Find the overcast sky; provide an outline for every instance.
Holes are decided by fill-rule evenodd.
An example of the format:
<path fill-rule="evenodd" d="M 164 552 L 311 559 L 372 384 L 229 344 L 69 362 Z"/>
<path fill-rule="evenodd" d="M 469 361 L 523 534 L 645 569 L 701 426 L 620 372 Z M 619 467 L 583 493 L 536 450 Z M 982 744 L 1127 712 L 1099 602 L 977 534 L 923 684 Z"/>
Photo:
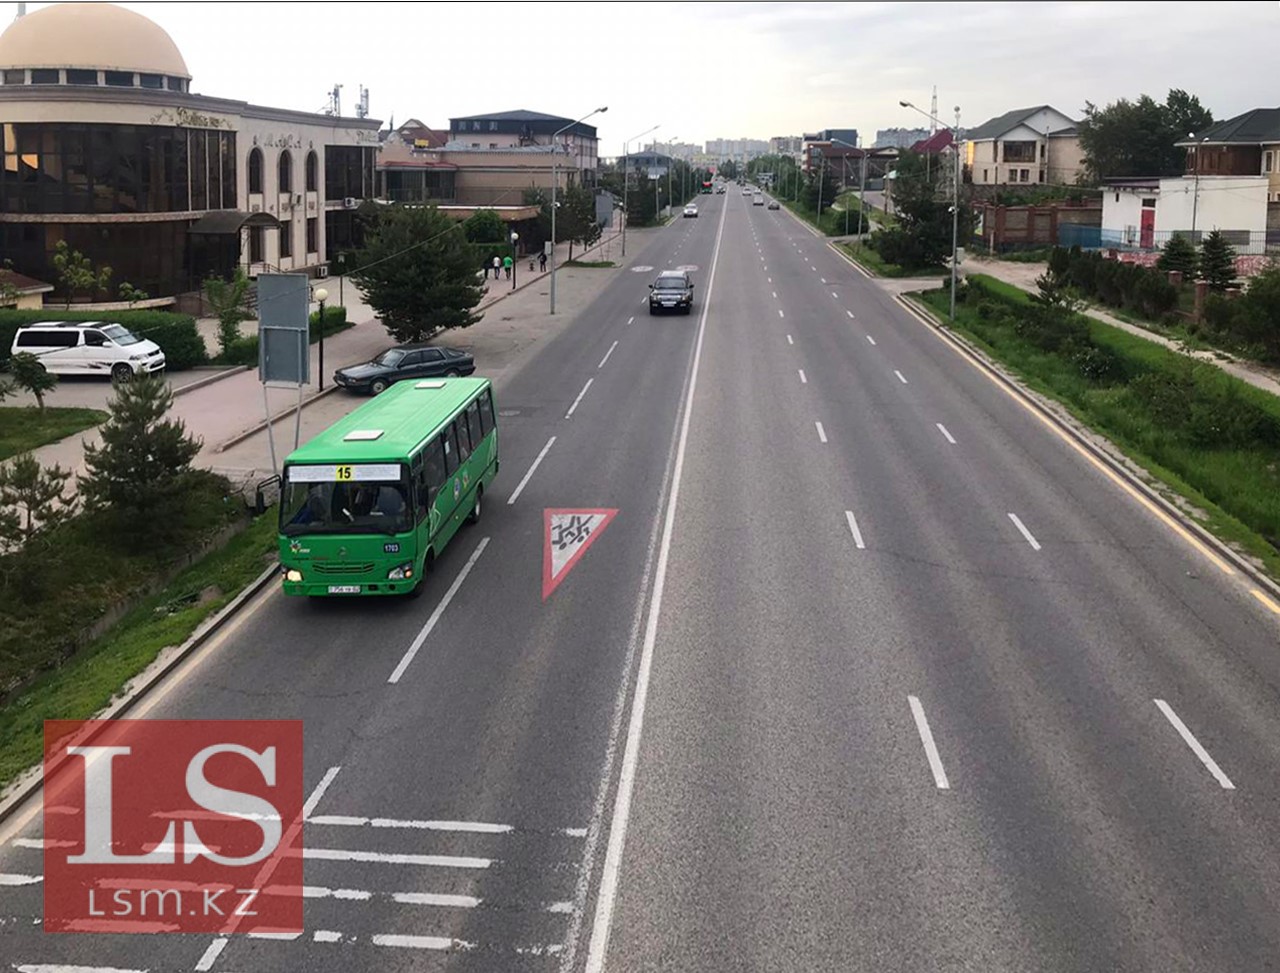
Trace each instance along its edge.
<path fill-rule="evenodd" d="M 1077 118 L 1087 100 L 1099 104 L 1147 93 L 1161 99 L 1171 86 L 1194 92 L 1218 119 L 1255 107 L 1280 105 L 1274 71 L 1280 43 L 1280 3 L 1128 3 L 388 3 L 350 2 L 124 3 L 164 26 L 184 53 L 196 92 L 303 110 L 320 110 L 332 85 L 342 83 L 343 114 L 353 114 L 360 84 L 369 88 L 372 117 L 400 122 L 412 117 L 442 128 L 452 116 L 525 108 L 576 118 L 603 104 L 610 112 L 597 118 L 604 156 L 621 154 L 622 140 L 660 123 L 656 136 L 701 143 L 712 138 L 766 138 L 829 127 L 853 127 L 872 139 L 877 129 L 928 123 L 897 103 L 903 98 L 928 109 L 933 85 L 945 121 L 959 104 L 962 126 L 971 127 L 1007 110 L 1045 103 Z"/>

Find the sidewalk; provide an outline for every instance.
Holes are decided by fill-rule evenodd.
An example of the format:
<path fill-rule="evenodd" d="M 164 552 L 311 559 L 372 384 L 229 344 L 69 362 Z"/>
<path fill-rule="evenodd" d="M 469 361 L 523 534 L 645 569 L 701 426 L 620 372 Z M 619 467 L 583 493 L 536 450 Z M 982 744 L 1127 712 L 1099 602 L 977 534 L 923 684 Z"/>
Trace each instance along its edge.
<path fill-rule="evenodd" d="M 264 390 L 255 368 L 228 372 L 226 377 L 176 398 L 170 416 L 182 420 L 189 432 L 203 442 L 195 464 L 208 468 L 226 470 L 228 457 L 223 448 L 240 437 L 262 432 L 265 441 L 266 416 L 271 415 L 278 460 L 292 449 L 298 389 L 277 387 Z M 311 383 L 301 391 L 303 408 L 338 391 L 331 382 L 334 369 L 366 361 L 396 343 L 382 326 L 353 283 L 334 277 L 325 282 L 331 307 L 344 297 L 350 318 L 359 322 L 354 326 L 324 340 L 324 391 L 318 389 L 320 345 L 310 345 Z M 57 464 L 78 474 L 85 472 L 82 444 L 100 442 L 95 428 L 33 451 L 41 465 Z M 480 313 L 533 285 L 546 282 L 550 271 L 528 273 L 528 257 L 516 271 L 515 291 L 510 280 L 488 278 L 485 295 L 476 309 Z M 587 252 L 575 251 L 575 258 L 616 259 L 618 231 L 612 230 Z M 473 350 L 475 343 L 467 330 L 441 335 L 438 343 Z M 197 323 L 208 345 L 217 348 L 217 322 L 209 318 Z M 556 246 L 556 258 L 561 264 L 568 259 L 568 244 Z M 257 321 L 242 325 L 242 334 L 256 334 Z M 359 403 L 344 396 L 346 412 Z M 490 374 L 489 359 L 476 352 Z M 569 271 L 559 267 L 561 282 Z M 69 484 L 71 493 L 75 491 L 74 477 Z"/>
<path fill-rule="evenodd" d="M 1194 359 L 1214 365 L 1236 378 L 1264 391 L 1280 397 L 1280 382 L 1275 373 L 1257 364 L 1240 359 L 1218 350 L 1190 349 L 1180 342 L 1119 318 L 1091 304 L 1084 312 L 1090 317 Z M 969 272 L 986 274 L 1032 294 L 1038 293 L 1036 279 L 1047 271 L 1047 263 L 1021 263 L 971 256 L 967 262 Z"/>

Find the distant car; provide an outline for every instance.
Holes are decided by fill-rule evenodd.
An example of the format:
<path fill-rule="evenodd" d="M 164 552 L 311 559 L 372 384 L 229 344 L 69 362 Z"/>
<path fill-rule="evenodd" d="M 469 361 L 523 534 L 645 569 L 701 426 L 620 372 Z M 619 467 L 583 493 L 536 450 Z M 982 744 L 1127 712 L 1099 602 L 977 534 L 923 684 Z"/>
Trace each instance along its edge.
<path fill-rule="evenodd" d="M 743 186 L 742 195 L 746 196 L 750 196 L 752 192 L 750 187 Z"/>
<path fill-rule="evenodd" d="M 127 382 L 135 377 L 161 372 L 166 366 L 165 354 L 159 346 L 150 340 L 136 336 L 119 324 L 105 321 L 46 321 L 19 326 L 11 344 L 11 354 L 28 353 L 35 355 L 45 370 L 53 375 L 99 375 L 117 382 Z"/>
<path fill-rule="evenodd" d="M 698 215 L 697 207 L 693 205 L 684 206 L 683 217 L 688 218 L 696 218 Z"/>
<path fill-rule="evenodd" d="M 722 185 L 716 188 L 716 194 L 724 194 L 726 191 L 725 187 Z"/>
<path fill-rule="evenodd" d="M 768 210 L 776 210 L 780 209 L 780 205 L 777 200 L 771 200 L 768 204 Z"/>
<path fill-rule="evenodd" d="M 753 205 L 758 206 L 762 206 L 766 204 L 762 195 L 757 194 L 754 198 Z"/>
<path fill-rule="evenodd" d="M 351 391 L 379 394 L 396 382 L 406 379 L 438 377 L 456 377 L 470 375 L 476 370 L 472 354 L 453 349 L 410 344 L 388 349 L 369 362 L 343 368 L 334 373 L 335 384 Z"/>
<path fill-rule="evenodd" d="M 649 311 L 651 315 L 661 311 L 681 311 L 687 315 L 691 312 L 693 293 L 693 283 L 688 273 L 681 271 L 662 271 L 650 286 Z"/>

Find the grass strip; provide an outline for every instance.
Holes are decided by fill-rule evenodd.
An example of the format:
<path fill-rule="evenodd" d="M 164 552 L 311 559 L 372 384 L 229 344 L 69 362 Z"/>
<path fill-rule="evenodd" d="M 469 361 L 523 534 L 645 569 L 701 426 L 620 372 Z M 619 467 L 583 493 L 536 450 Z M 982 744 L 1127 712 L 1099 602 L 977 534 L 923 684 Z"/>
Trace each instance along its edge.
<path fill-rule="evenodd" d="M 40 760 L 45 719 L 85 719 L 102 710 L 132 678 L 149 666 L 164 648 L 184 643 L 202 622 L 226 605 L 269 565 L 268 555 L 276 550 L 277 528 L 274 510 L 268 511 L 226 545 L 185 570 L 165 589 L 140 603 L 111 630 L 60 667 L 43 675 L 0 710 L 0 788 Z"/>
<path fill-rule="evenodd" d="M 46 407 L 42 413 L 38 407 L 0 407 L 0 460 L 4 460 L 65 438 L 105 422 L 109 416 L 105 411 L 83 408 Z"/>

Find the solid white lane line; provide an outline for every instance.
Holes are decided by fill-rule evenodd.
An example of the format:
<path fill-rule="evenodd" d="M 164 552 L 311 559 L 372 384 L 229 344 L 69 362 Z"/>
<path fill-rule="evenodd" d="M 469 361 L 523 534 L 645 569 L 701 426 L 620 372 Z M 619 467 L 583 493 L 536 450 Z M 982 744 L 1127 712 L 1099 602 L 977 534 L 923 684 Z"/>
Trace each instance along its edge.
<path fill-rule="evenodd" d="M 685 460 L 708 317 L 727 212 L 726 206 L 722 213 L 714 247 L 706 297 L 703 304 L 678 439 L 645 628 L 609 831 L 585 965 L 585 973 L 602 973 L 608 946 L 637 771 L 650 678 Z M 575 896 L 575 910 L 565 941 L 567 945 L 560 965 L 561 973 L 574 968 L 579 925 L 589 887 L 592 840 L 590 836 Z M 606 754 L 606 768 L 611 765 L 612 744 Z"/>
<path fill-rule="evenodd" d="M 618 345 L 618 340 L 615 340 L 612 344 L 599 364 L 597 369 L 602 369 L 615 349 Z"/>
<path fill-rule="evenodd" d="M 320 848 L 305 847 L 302 852 L 303 861 L 310 860 L 374 863 L 413 865 L 465 869 L 489 869 L 494 863 L 493 859 L 476 857 L 399 853 L 385 853 L 346 849 Z"/>
<path fill-rule="evenodd" d="M 1009 513 L 1008 516 L 1025 538 L 1033 549 L 1039 551 L 1042 547 L 1028 529 L 1018 517 L 1015 513 Z"/>
<path fill-rule="evenodd" d="M 489 542 L 490 538 L 485 536 L 481 541 L 425 624 L 387 681 L 394 684 L 398 682 L 433 629 L 481 555 Z"/>
<path fill-rule="evenodd" d="M 588 379 L 583 388 L 571 406 L 565 417 L 566 419 L 571 418 L 573 414 L 592 384 L 595 379 Z"/>
<path fill-rule="evenodd" d="M 25 964 L 12 967 L 19 973 L 148 973 L 148 970 L 133 970 L 111 967 L 93 967 L 74 965 L 52 964 Z"/>
<path fill-rule="evenodd" d="M 900 371 L 895 369 L 894 372 L 895 374 L 902 383 L 903 384 L 908 384 L 908 382 Z"/>
<path fill-rule="evenodd" d="M 230 941 L 227 937 L 220 937 L 212 941 L 201 956 L 194 968 L 197 973 L 204 973 L 212 969 L 217 959 Z"/>
<path fill-rule="evenodd" d="M 785 317 L 784 313 L 782 309 L 778 309 L 778 311 L 780 318 L 784 318 Z"/>
<path fill-rule="evenodd" d="M 949 789 L 949 783 L 925 713 L 919 699 L 914 696 L 908 696 L 909 704 L 926 753 L 927 758 L 938 789 Z"/>
<path fill-rule="evenodd" d="M 847 510 L 846 515 L 847 521 L 857 549 L 865 549 L 865 543 L 853 512 Z"/>
<path fill-rule="evenodd" d="M 792 335 L 789 334 L 785 337 L 787 337 L 788 343 L 789 345 L 793 345 L 794 343 Z"/>
<path fill-rule="evenodd" d="M 427 830 L 482 834 L 508 834 L 515 830 L 513 826 L 483 822 L 373 818 L 339 815 L 326 815 L 308 818 L 308 824 L 323 826 L 368 827 L 386 829 Z"/>
<path fill-rule="evenodd" d="M 1188 746 L 1215 778 L 1223 789 L 1235 789 L 1234 785 L 1165 700 L 1155 699 L 1155 703 L 1168 720 L 1174 727 Z"/>
<path fill-rule="evenodd" d="M 509 498 L 506 504 L 511 505 L 515 503 L 556 440 L 556 436 L 551 436 Z"/>
<path fill-rule="evenodd" d="M 21 886 L 37 884 L 43 881 L 43 875 L 31 875 L 11 873 L 0 873 L 0 886 Z"/>
<path fill-rule="evenodd" d="M 942 423 L 936 423 L 937 428 L 939 429 L 950 444 L 955 445 L 956 441 L 954 438 Z"/>
<path fill-rule="evenodd" d="M 820 421 L 816 421 L 815 424 L 817 432 L 820 442 L 824 444 L 828 442 L 824 427 Z"/>
<path fill-rule="evenodd" d="M 849 318 L 853 320 L 854 316 L 853 312 L 846 309 L 846 312 Z"/>
<path fill-rule="evenodd" d="M 320 802 L 340 770 L 340 766 L 333 766 L 328 768 L 320 781 L 307 799 L 302 810 L 302 817 L 304 821 L 308 819 Z"/>
<path fill-rule="evenodd" d="M 807 384 L 807 378 L 803 369 L 799 369 L 799 374 L 800 380 L 802 384 Z"/>
<path fill-rule="evenodd" d="M 870 335 L 865 335 L 870 344 L 876 345 L 875 339 Z"/>

